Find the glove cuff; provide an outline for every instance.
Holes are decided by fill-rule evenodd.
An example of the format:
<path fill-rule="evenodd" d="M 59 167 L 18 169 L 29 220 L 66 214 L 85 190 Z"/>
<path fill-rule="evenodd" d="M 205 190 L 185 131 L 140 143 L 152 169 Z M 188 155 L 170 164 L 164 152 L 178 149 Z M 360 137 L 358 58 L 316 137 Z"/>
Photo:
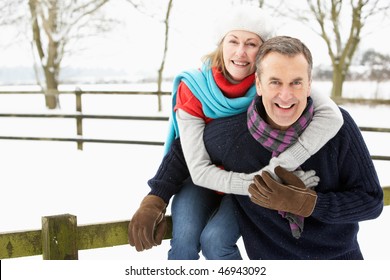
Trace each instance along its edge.
<path fill-rule="evenodd" d="M 306 196 L 306 199 L 302 205 L 302 206 L 298 214 L 304 217 L 308 217 L 313 213 L 316 203 L 317 199 L 317 195 L 315 194 L 311 194 L 311 193 Z"/>
<path fill-rule="evenodd" d="M 164 211 L 167 205 L 161 197 L 154 195 L 148 195 L 146 196 L 145 196 L 141 203 L 140 207 L 149 207 L 151 206 L 156 208 L 160 210 L 160 211 Z"/>

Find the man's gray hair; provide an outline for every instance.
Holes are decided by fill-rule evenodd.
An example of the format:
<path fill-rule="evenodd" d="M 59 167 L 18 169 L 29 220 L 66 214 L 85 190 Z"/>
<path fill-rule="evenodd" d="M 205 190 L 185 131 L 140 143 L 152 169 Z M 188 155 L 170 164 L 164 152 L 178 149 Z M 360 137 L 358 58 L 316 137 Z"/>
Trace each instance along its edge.
<path fill-rule="evenodd" d="M 292 57 L 301 54 L 305 57 L 308 63 L 308 75 L 310 80 L 313 66 L 313 62 L 311 53 L 305 44 L 298 39 L 287 36 L 278 36 L 272 38 L 268 40 L 262 44 L 257 55 L 256 61 L 257 71 L 259 77 L 262 71 L 261 66 L 261 62 L 267 54 L 274 52 L 280 53 L 280 54 Z"/>

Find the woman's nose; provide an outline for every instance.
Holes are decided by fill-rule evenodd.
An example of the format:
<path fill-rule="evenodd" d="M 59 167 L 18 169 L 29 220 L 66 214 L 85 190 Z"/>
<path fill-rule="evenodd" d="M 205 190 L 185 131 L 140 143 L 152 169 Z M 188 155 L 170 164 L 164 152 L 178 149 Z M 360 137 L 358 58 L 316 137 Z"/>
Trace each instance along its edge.
<path fill-rule="evenodd" d="M 246 51 L 245 46 L 244 44 L 239 44 L 236 51 L 237 55 L 241 56 L 245 55 Z"/>

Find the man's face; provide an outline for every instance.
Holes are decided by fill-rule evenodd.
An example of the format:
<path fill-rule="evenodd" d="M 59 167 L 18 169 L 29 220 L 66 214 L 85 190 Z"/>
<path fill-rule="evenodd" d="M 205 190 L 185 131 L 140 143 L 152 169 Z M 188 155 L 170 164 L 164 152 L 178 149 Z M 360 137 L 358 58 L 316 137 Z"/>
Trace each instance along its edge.
<path fill-rule="evenodd" d="M 266 55 L 261 62 L 261 67 L 262 71 L 260 76 L 256 72 L 256 83 L 257 93 L 261 96 L 267 115 L 267 122 L 273 127 L 277 129 L 284 130 L 288 129 L 300 117 L 307 105 L 307 98 L 310 94 L 311 84 L 308 73 L 308 63 L 302 54 L 291 57 L 274 52 Z"/>

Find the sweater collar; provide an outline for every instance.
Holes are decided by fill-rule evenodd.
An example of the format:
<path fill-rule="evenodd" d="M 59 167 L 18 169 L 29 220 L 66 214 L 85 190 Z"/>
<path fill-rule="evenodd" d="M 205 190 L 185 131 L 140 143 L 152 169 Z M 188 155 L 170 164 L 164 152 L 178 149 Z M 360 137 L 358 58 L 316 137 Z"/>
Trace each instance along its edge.
<path fill-rule="evenodd" d="M 216 83 L 226 97 L 231 98 L 235 98 L 244 96 L 255 81 L 255 75 L 254 73 L 250 75 L 245 78 L 240 82 L 238 84 L 234 84 L 229 81 L 222 73 L 222 72 L 215 67 L 213 67 L 212 70 L 213 76 Z"/>

